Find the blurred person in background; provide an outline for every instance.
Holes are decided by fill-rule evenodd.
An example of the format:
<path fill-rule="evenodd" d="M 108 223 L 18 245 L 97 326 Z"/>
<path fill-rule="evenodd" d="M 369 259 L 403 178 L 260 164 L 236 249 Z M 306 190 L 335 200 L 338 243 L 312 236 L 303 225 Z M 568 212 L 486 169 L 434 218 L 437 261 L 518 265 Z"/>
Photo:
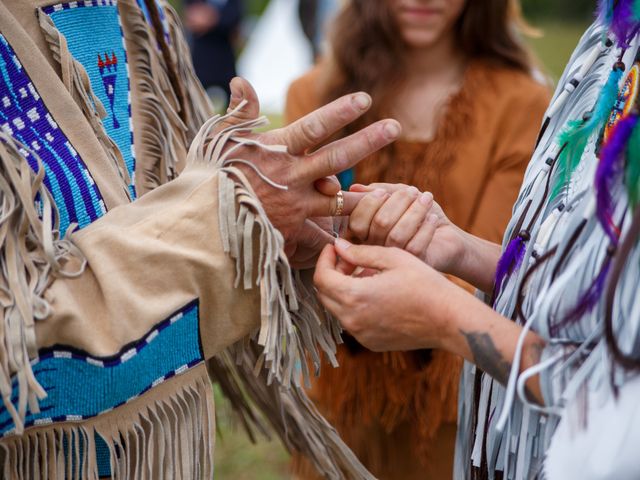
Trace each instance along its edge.
<path fill-rule="evenodd" d="M 338 0 L 299 0 L 299 6 L 298 10 L 300 22 L 304 33 L 312 47 L 314 58 L 318 58 L 322 51 L 325 36 L 326 26 L 333 18 L 339 5 Z"/>
<path fill-rule="evenodd" d="M 190 35 L 190 43 L 192 51 L 193 62 L 196 74 L 213 101 L 216 109 L 223 110 L 228 104 L 231 92 L 229 88 L 230 80 L 236 76 L 236 59 L 234 45 L 242 17 L 243 8 L 242 0 L 185 0 L 184 19 L 184 24 Z"/>
<path fill-rule="evenodd" d="M 330 54 L 317 66 L 292 84 L 287 96 L 286 121 L 291 122 L 347 92 L 363 90 L 371 94 L 375 102 L 362 124 L 391 115 L 403 125 L 403 138 L 361 163 L 354 171 L 343 172 L 340 179 L 346 189 L 354 180 L 361 184 L 384 182 L 409 184 L 433 193 L 450 219 L 465 230 L 490 241 L 500 242 L 526 168 L 549 97 L 547 87 L 534 78 L 535 64 L 521 37 L 525 27 L 517 0 L 488 0 L 482 2 L 459 0 L 350 0 L 335 20 L 330 37 Z M 380 479 L 452 478 L 458 385 L 462 359 L 442 351 L 426 350 L 411 352 L 373 353 L 348 336 L 338 355 L 340 369 L 325 369 L 313 386 L 310 394 L 323 414 L 327 415 L 364 464 Z M 294 473 L 300 479 L 316 478 L 312 470 L 301 458 L 294 458 Z M 356 240 L 367 241 L 368 231 L 351 231 Z M 342 133 L 348 135 L 355 125 Z"/>

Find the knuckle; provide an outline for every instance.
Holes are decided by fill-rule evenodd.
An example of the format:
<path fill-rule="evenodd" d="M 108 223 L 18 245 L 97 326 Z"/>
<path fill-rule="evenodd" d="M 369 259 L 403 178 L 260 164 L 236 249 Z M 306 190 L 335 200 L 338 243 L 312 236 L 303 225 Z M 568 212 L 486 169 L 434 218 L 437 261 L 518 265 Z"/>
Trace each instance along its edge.
<path fill-rule="evenodd" d="M 301 134 L 304 140 L 312 142 L 317 141 L 323 138 L 325 129 L 323 123 L 317 118 L 309 119 L 303 122 L 300 128 Z"/>
<path fill-rule="evenodd" d="M 394 230 L 388 235 L 387 240 L 387 246 L 394 247 L 399 247 L 404 244 L 404 239 L 402 233 L 398 231 Z"/>
<path fill-rule="evenodd" d="M 358 239 L 362 241 L 366 239 L 368 232 L 364 223 L 359 221 L 351 221 L 349 225 L 349 229 L 352 234 Z"/>
<path fill-rule="evenodd" d="M 336 172 L 337 173 L 342 170 L 344 160 L 346 153 L 343 147 L 338 146 L 334 146 L 329 152 L 327 160 L 328 161 L 328 165 L 332 172 Z"/>
<path fill-rule="evenodd" d="M 372 224 L 376 230 L 383 230 L 385 231 L 389 229 L 391 225 L 391 223 L 390 219 L 389 219 L 384 216 L 380 215 L 376 215 L 373 220 Z"/>

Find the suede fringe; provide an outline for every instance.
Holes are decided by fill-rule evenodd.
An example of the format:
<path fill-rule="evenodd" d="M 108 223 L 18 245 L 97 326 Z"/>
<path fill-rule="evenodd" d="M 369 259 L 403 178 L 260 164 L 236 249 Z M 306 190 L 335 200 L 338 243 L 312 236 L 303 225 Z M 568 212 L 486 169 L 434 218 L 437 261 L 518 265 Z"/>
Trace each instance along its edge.
<path fill-rule="evenodd" d="M 137 178 L 137 187 L 142 192 L 151 190 L 175 178 L 180 170 L 178 162 L 186 156 L 186 147 L 190 141 L 185 124 L 180 115 L 182 108 L 168 76 L 168 68 L 160 52 L 156 39 L 153 35 L 143 13 L 135 0 L 119 0 L 118 4 L 121 14 L 122 21 L 131 39 L 127 44 L 130 62 L 132 90 L 137 91 L 133 114 L 140 116 L 140 121 L 136 121 L 136 144 L 138 171 L 142 178 Z"/>
<path fill-rule="evenodd" d="M 166 17 L 170 37 L 173 43 L 169 50 L 179 79 L 184 90 L 185 100 L 184 108 L 189 143 L 193 139 L 204 123 L 213 113 L 213 107 L 209 98 L 195 74 L 192 62 L 191 52 L 184 36 L 182 26 L 178 15 L 173 8 L 167 1 L 161 0 Z"/>
<path fill-rule="evenodd" d="M 310 292 L 308 279 L 292 272 L 285 254 L 283 237 L 271 224 L 245 176 L 234 164 L 246 162 L 233 156 L 238 147 L 246 144 L 274 151 L 282 151 L 283 147 L 259 144 L 240 135 L 264 124 L 266 119 L 255 120 L 214 133 L 225 117 L 216 116 L 204 124 L 193 143 L 188 156 L 187 166 L 200 163 L 213 164 L 219 168 L 220 228 L 224 251 L 236 260 L 237 284 L 248 290 L 257 284 L 261 290 L 261 326 L 252 338 L 239 342 L 210 362 L 210 370 L 240 415 L 243 423 L 253 436 L 252 423 L 264 434 L 267 430 L 257 411 L 261 411 L 289 449 L 303 453 L 327 479 L 373 479 L 370 475 L 308 399 L 299 383 L 300 376 L 308 383 L 309 375 L 306 359 L 310 359 L 317 374 L 320 364 L 319 347 L 335 366 L 335 345 L 339 340 L 340 328 L 335 320 L 326 315 Z M 276 188 L 287 189 L 272 182 L 253 167 L 261 178 Z M 259 237 L 259 252 L 254 251 L 253 238 Z"/>
<path fill-rule="evenodd" d="M 51 307 L 43 297 L 53 275 L 72 277 L 84 271 L 85 261 L 70 241 L 58 239 L 58 213 L 52 197 L 43 183 L 44 166 L 36 153 L 0 129 L 0 344 L 0 390 L 5 408 L 10 413 L 15 426 L 15 433 L 22 433 L 27 406 L 34 412 L 38 412 L 38 399 L 42 399 L 46 394 L 33 375 L 30 359 L 37 355 L 35 332 L 35 321 L 46 319 Z M 12 392 L 11 377 L 17 375 L 19 396 L 15 403 L 11 400 Z M 36 175 L 24 158 L 27 154 L 36 159 L 39 167 Z M 64 271 L 72 256 L 79 260 L 76 271 Z M 73 225 L 68 233 L 73 231 Z"/>
<path fill-rule="evenodd" d="M 3 440 L 0 444 L 4 458 L 3 479 L 39 479 L 98 480 L 99 474 L 96 441 L 102 440 L 108 449 L 111 479 L 155 480 L 161 478 L 182 479 L 187 480 L 213 478 L 213 450 L 215 431 L 212 390 L 206 369 L 203 365 L 170 380 L 167 391 L 148 400 L 142 397 L 114 411 L 86 421 L 57 423 L 51 426 L 29 428 L 22 436 L 14 436 Z"/>

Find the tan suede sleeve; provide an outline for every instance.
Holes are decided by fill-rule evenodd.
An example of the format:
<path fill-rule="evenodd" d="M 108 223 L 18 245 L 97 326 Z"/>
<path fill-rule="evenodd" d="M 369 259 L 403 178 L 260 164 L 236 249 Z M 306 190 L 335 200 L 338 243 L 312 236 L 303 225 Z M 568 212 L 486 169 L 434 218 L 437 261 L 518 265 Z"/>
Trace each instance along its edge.
<path fill-rule="evenodd" d="M 73 234 L 72 239 L 89 261 L 86 270 L 78 279 L 56 279 L 45 295 L 53 308 L 52 316 L 37 325 L 37 338 L 46 340 L 46 345 L 66 344 L 83 349 L 95 355 L 109 355 L 119 350 L 122 346 L 144 335 L 151 327 L 194 299 L 199 299 L 200 333 L 204 353 L 207 358 L 246 335 L 260 324 L 260 288 L 249 290 L 234 288 L 235 262 L 223 251 L 218 224 L 217 170 L 206 166 L 198 166 L 186 170 L 179 178 L 150 192 L 133 203 L 115 208 L 102 218 L 81 231 Z"/>

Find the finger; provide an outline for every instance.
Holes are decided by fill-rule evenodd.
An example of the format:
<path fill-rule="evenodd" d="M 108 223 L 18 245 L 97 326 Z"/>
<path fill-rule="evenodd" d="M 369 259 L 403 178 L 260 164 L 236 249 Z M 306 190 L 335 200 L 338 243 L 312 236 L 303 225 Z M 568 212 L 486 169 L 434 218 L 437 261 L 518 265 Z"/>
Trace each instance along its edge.
<path fill-rule="evenodd" d="M 341 212 L 338 212 L 338 204 L 337 195 L 330 197 L 317 193 L 315 193 L 307 198 L 305 204 L 307 211 L 307 217 L 320 217 L 335 216 L 339 213 L 342 216 L 347 216 L 351 214 L 361 200 L 367 195 L 363 193 L 347 192 L 343 192 L 343 207 Z"/>
<path fill-rule="evenodd" d="M 387 237 L 393 228 L 418 197 L 420 193 L 418 189 L 414 187 L 399 190 L 394 193 L 377 212 L 372 221 L 369 230 L 369 235 L 366 240 L 368 244 L 381 245 L 385 245 Z"/>
<path fill-rule="evenodd" d="M 356 184 L 351 185 L 350 191 L 355 192 L 367 192 L 372 191 L 378 189 L 383 189 L 389 193 L 393 193 L 399 190 L 409 188 L 409 185 L 401 184 L 377 183 L 373 183 L 368 185 Z"/>
<path fill-rule="evenodd" d="M 340 181 L 334 176 L 330 176 L 315 181 L 314 184 L 316 190 L 324 195 L 331 197 L 335 196 L 341 189 Z"/>
<path fill-rule="evenodd" d="M 414 236 L 415 236 L 422 225 L 427 219 L 427 215 L 433 204 L 433 197 L 431 193 L 423 193 L 418 197 L 390 231 L 386 238 L 385 246 L 396 247 L 404 249 Z"/>
<path fill-rule="evenodd" d="M 331 296 L 327 294 L 322 293 L 319 290 L 318 294 L 318 298 L 324 307 L 336 318 L 341 321 L 346 311 L 345 307 Z"/>
<path fill-rule="evenodd" d="M 334 237 L 325 231 L 312 221 L 306 219 L 305 225 L 300 234 L 298 241 L 298 245 L 304 245 L 305 248 L 316 252 L 316 254 L 326 245 L 334 243 Z"/>
<path fill-rule="evenodd" d="M 341 280 L 347 278 L 346 276 L 339 272 L 337 268 L 338 256 L 334 245 L 326 245 L 318 257 L 314 274 L 314 284 L 320 293 L 327 294 L 333 290 L 338 284 L 339 286 Z"/>
<path fill-rule="evenodd" d="M 424 260 L 425 254 L 433 239 L 437 228 L 438 216 L 434 214 L 429 214 L 426 220 L 422 225 L 414 237 L 410 240 L 404 250 Z"/>
<path fill-rule="evenodd" d="M 384 147 L 397 139 L 401 132 L 400 124 L 394 120 L 382 120 L 371 125 L 354 134 L 325 146 L 303 161 L 294 163 L 292 177 L 309 182 L 319 178 L 335 175 L 352 167 L 360 161 Z"/>
<path fill-rule="evenodd" d="M 336 270 L 346 276 L 350 276 L 353 274 L 357 267 L 351 264 L 340 257 L 339 256 L 336 266 Z"/>
<path fill-rule="evenodd" d="M 371 97 L 363 92 L 344 96 L 313 112 L 284 128 L 274 132 L 279 141 L 287 145 L 289 153 L 299 155 L 319 145 L 335 133 L 341 130 L 364 114 L 371 107 Z"/>
<path fill-rule="evenodd" d="M 367 194 L 362 198 L 351 214 L 349 221 L 349 230 L 358 240 L 365 241 L 368 237 L 371 224 L 372 221 L 378 211 L 389 197 L 389 196 L 383 189 L 379 189 Z"/>
<path fill-rule="evenodd" d="M 258 118 L 260 110 L 260 106 L 258 97 L 255 91 L 251 85 L 246 79 L 239 77 L 234 77 L 230 83 L 231 96 L 227 113 L 229 113 L 238 107 L 242 101 L 246 100 L 246 104 L 232 116 L 227 118 L 216 127 L 216 131 L 220 131 L 231 126 L 237 125 L 247 121 Z"/>
<path fill-rule="evenodd" d="M 337 239 L 334 246 L 335 253 L 348 262 L 355 266 L 382 271 L 388 270 L 403 265 L 407 260 L 405 257 L 406 253 L 398 249 L 378 246 L 358 245 L 354 245 L 343 239 Z"/>

